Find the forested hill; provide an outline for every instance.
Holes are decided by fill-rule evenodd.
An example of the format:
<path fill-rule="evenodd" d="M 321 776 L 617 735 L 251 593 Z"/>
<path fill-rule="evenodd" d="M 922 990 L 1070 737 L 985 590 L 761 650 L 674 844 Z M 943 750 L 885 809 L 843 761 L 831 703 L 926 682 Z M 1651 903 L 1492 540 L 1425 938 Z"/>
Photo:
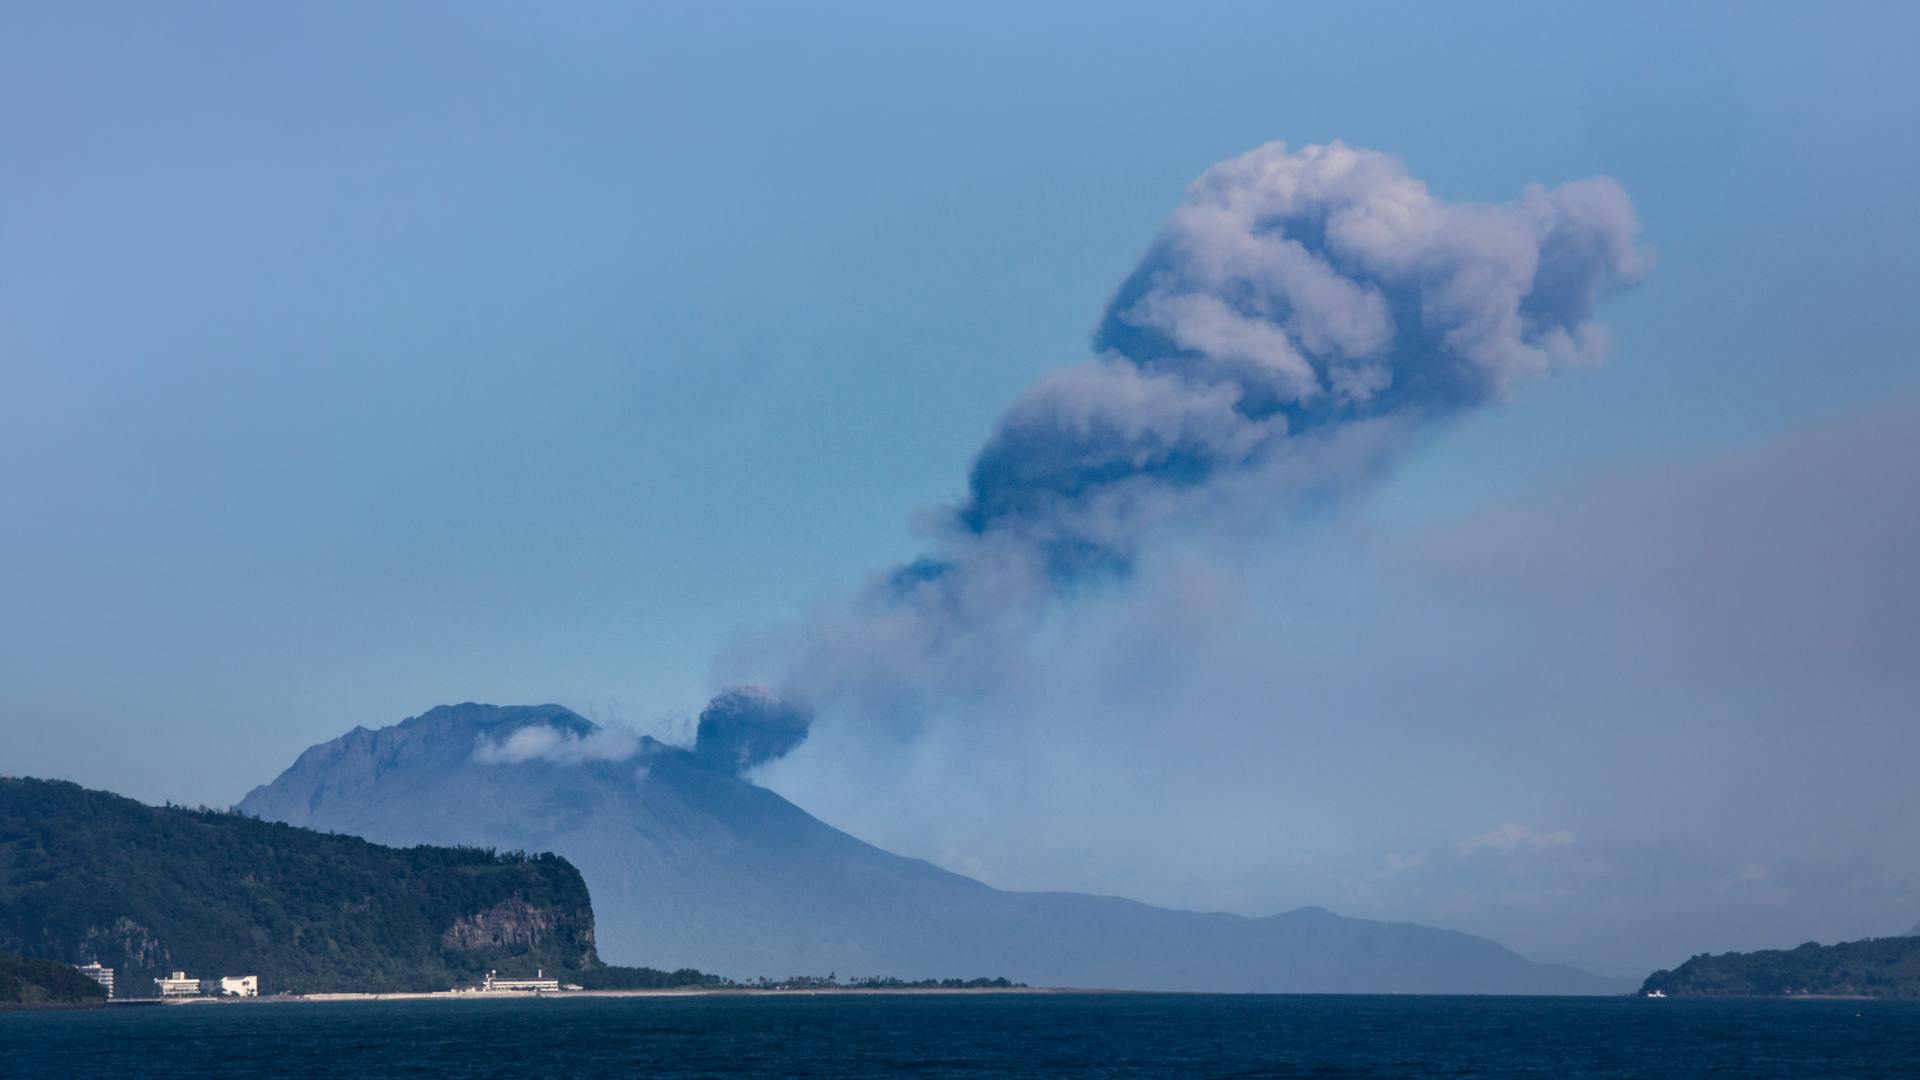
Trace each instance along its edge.
<path fill-rule="evenodd" d="M 538 967 L 561 979 L 597 965 L 588 892 L 575 867 L 555 855 L 500 855 L 474 848 L 394 848 L 224 812 L 156 807 L 64 782 L 0 777 L 0 950 L 69 965 L 94 960 L 117 970 L 119 997 L 151 995 L 153 977 L 178 968 L 203 979 L 258 974 L 262 991 L 431 990 L 477 980 L 489 969 L 531 976 Z"/>
<path fill-rule="evenodd" d="M 104 1004 L 105 988 L 69 965 L 28 958 L 0 952 L 0 1008 L 71 1006 Z"/>
<path fill-rule="evenodd" d="M 1694 956 L 1675 970 L 1656 972 L 1645 981 L 1643 992 L 1662 991 L 1670 996 L 1763 996 L 1836 995 L 1910 998 L 1920 997 L 1920 937 L 1907 936 L 1858 941 L 1827 946 L 1807 942 L 1795 949 Z"/>

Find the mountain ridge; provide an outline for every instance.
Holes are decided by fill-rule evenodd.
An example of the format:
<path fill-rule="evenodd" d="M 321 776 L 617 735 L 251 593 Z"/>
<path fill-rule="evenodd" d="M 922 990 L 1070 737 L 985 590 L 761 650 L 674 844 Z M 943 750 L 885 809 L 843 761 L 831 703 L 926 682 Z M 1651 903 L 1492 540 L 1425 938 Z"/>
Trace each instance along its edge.
<path fill-rule="evenodd" d="M 1122 898 L 1066 892 L 1006 892 L 923 861 L 884 851 L 825 824 L 777 794 L 702 763 L 690 752 L 643 736 L 625 739 L 560 706 L 499 707 L 465 703 L 433 709 L 377 731 L 362 727 L 308 749 L 279 778 L 250 792 L 238 808 L 263 817 L 395 843 L 456 843 L 559 852 L 580 868 L 592 893 L 602 953 L 614 962 L 693 967 L 737 978 L 826 973 L 912 977 L 991 973 L 1038 985 L 1184 990 L 1478 993 L 1613 993 L 1634 984 L 1526 959 L 1485 938 L 1410 924 L 1356 920 L 1311 907 L 1260 917 L 1169 910 Z"/>

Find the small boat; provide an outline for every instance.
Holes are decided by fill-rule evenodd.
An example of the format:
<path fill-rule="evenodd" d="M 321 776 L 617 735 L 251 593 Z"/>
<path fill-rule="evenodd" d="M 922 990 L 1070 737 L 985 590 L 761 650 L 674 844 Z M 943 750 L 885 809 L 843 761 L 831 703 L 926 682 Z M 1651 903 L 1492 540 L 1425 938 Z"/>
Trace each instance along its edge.
<path fill-rule="evenodd" d="M 1662 990 L 1657 989 L 1647 993 L 1645 997 L 1652 998 L 1666 998 L 1668 995 Z"/>

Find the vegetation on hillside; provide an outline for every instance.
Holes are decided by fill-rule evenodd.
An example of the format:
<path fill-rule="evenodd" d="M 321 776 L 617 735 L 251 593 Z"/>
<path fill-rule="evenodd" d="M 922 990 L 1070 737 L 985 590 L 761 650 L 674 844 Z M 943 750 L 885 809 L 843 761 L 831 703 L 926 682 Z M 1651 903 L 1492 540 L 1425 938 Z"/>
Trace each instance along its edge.
<path fill-rule="evenodd" d="M 774 989 L 778 990 L 807 989 L 894 990 L 919 989 L 959 990 L 966 989 L 1006 989 L 1025 988 L 1027 984 L 1014 982 L 1004 978 L 949 978 L 906 980 L 890 976 L 858 977 L 842 982 L 834 972 L 824 976 L 792 976 L 784 980 L 757 979 L 740 985 L 749 989 Z"/>
<path fill-rule="evenodd" d="M 1013 982 L 1005 978 L 941 979 L 905 980 L 893 977 L 863 977 L 842 982 L 833 973 L 826 976 L 793 976 L 783 980 L 761 978 L 740 982 L 688 968 L 670 972 L 649 968 L 602 966 L 582 973 L 578 980 L 584 989 L 601 990 L 701 988 L 708 989 L 776 990 L 811 989 L 897 990 L 910 989 L 1003 989 L 1024 988 L 1026 984 Z"/>
<path fill-rule="evenodd" d="M 667 971 L 646 967 L 628 967 L 612 965 L 600 965 L 580 973 L 575 981 L 586 990 L 624 990 L 647 989 L 710 988 L 729 987 L 735 985 L 731 980 L 690 968 Z"/>
<path fill-rule="evenodd" d="M 1006 989 L 1025 988 L 1027 984 L 1010 981 L 1004 977 L 960 979 L 955 978 L 906 980 L 890 977 L 855 978 L 848 984 L 850 988 L 890 990 L 897 989 Z"/>
<path fill-rule="evenodd" d="M 0 952 L 0 1008 L 99 1005 L 106 1001 L 106 992 L 103 986 L 68 965 Z"/>
<path fill-rule="evenodd" d="M 1874 939 L 1824 946 L 1810 942 L 1795 949 L 1694 956 L 1675 970 L 1654 972 L 1644 983 L 1643 992 L 1661 991 L 1670 996 L 1741 996 L 1854 995 L 1895 998 L 1920 998 L 1920 936 Z"/>
<path fill-rule="evenodd" d="M 258 974 L 262 992 L 434 990 L 476 981 L 489 969 L 529 977 L 537 968 L 577 983 L 581 972 L 596 966 L 588 892 L 577 870 L 555 855 L 503 854 L 471 848 L 385 848 L 354 837 L 319 833 L 227 812 L 158 807 L 62 782 L 0 777 L 0 949 L 66 965 L 96 960 L 117 970 L 120 997 L 152 994 L 152 978 L 177 968 L 209 981 L 224 975 Z"/>

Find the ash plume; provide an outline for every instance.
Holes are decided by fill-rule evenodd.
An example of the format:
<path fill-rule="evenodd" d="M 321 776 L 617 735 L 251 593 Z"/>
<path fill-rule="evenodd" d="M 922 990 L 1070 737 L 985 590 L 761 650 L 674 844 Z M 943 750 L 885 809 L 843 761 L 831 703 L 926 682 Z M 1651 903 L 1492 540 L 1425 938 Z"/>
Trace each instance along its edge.
<path fill-rule="evenodd" d="M 1094 336 L 1095 357 L 1042 377 L 1010 403 L 972 464 L 963 500 L 933 514 L 929 554 L 878 579 L 851 604 L 815 615 L 788 646 L 778 690 L 792 699 L 910 723 L 918 703 L 1018 671 L 1021 641 L 1052 602 L 1088 581 L 1123 580 L 1145 541 L 1163 524 L 1218 508 L 1334 498 L 1374 477 L 1419 432 L 1560 367 L 1599 361 L 1609 339 L 1591 315 L 1601 297 L 1641 280 L 1652 266 L 1631 203 L 1618 183 L 1603 177 L 1526 190 L 1512 202 L 1497 205 L 1440 201 L 1390 155 L 1333 143 L 1292 150 L 1278 141 L 1214 166 L 1194 181 L 1105 311 Z"/>
<path fill-rule="evenodd" d="M 809 709 L 782 701 L 757 686 L 738 686 L 724 691 L 711 700 L 698 717 L 694 754 L 710 767 L 736 773 L 786 754 L 806 739 L 812 718 Z"/>

